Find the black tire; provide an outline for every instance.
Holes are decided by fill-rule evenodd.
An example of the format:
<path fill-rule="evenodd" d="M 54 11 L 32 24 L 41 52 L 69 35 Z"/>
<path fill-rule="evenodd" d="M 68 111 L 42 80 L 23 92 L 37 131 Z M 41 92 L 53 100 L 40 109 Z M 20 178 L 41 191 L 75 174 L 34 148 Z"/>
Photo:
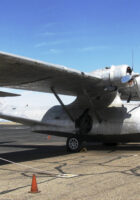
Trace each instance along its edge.
<path fill-rule="evenodd" d="M 78 152 L 83 148 L 83 147 L 82 143 L 83 144 L 82 138 L 81 140 L 80 137 L 76 136 L 72 136 L 68 138 L 67 141 L 66 146 L 67 148 L 67 152 L 75 152 L 73 153 Z"/>

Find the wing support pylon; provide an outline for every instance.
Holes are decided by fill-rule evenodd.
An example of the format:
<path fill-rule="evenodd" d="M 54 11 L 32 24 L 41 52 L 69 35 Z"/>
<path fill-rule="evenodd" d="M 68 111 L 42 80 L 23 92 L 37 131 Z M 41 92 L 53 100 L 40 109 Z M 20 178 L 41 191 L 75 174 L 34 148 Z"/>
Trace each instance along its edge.
<path fill-rule="evenodd" d="M 64 104 L 56 92 L 54 88 L 55 87 L 51 87 L 51 90 L 54 95 L 63 108 L 68 116 L 72 122 L 76 122 L 75 121 L 73 117 Z"/>

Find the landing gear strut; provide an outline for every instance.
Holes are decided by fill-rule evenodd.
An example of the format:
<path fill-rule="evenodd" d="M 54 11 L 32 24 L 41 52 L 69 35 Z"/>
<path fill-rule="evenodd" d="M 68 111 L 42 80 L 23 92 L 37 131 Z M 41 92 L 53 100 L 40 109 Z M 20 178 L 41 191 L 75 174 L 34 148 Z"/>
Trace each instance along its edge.
<path fill-rule="evenodd" d="M 75 128 L 78 130 L 76 135 L 72 136 L 67 139 L 67 145 L 66 143 L 67 149 L 67 151 L 70 152 L 78 152 L 83 149 L 84 145 L 85 146 L 84 142 L 85 144 L 85 138 L 86 138 L 89 131 L 91 130 L 93 121 L 90 115 L 89 114 L 89 109 L 86 109 L 82 114 L 75 122 Z"/>

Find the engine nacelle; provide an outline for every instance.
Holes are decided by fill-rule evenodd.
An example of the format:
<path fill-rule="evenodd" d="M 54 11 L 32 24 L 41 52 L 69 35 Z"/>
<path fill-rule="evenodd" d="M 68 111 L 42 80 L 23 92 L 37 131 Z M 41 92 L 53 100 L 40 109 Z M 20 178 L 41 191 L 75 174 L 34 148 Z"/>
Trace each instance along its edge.
<path fill-rule="evenodd" d="M 127 80 L 127 74 L 129 78 L 130 75 L 131 77 L 132 71 L 131 67 L 127 66 L 129 65 L 124 65 L 114 66 L 115 65 L 111 66 L 110 71 L 110 80 L 111 84 L 115 86 L 119 86 L 123 84 L 122 78 L 125 77 L 126 77 Z"/>
<path fill-rule="evenodd" d="M 136 77 L 135 80 L 135 85 L 137 93 L 140 99 L 140 76 L 138 77 Z"/>

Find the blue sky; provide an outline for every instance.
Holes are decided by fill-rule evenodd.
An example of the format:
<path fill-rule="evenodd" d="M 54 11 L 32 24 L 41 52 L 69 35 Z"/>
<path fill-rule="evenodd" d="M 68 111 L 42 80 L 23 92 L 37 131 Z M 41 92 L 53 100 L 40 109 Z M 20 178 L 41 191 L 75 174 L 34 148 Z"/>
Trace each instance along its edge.
<path fill-rule="evenodd" d="M 0 0 L 0 51 L 8 52 L 40 60 L 63 65 L 83 71 L 89 72 L 98 68 L 102 68 L 106 66 L 122 64 L 132 64 L 132 58 L 131 53 L 133 48 L 134 54 L 134 67 L 135 71 L 140 72 L 139 64 L 140 64 L 140 0 L 23 0 Z"/>
<path fill-rule="evenodd" d="M 139 61 L 140 49 L 140 1 L 138 0 L 23 0 L 0 0 L 0 50 L 33 58 L 45 61 L 64 65 L 84 71 L 92 71 L 95 69 L 100 68 L 114 64 L 132 64 L 131 57 L 132 47 L 134 50 L 134 58 L 135 70 L 140 72 L 139 67 L 140 59 Z"/>

